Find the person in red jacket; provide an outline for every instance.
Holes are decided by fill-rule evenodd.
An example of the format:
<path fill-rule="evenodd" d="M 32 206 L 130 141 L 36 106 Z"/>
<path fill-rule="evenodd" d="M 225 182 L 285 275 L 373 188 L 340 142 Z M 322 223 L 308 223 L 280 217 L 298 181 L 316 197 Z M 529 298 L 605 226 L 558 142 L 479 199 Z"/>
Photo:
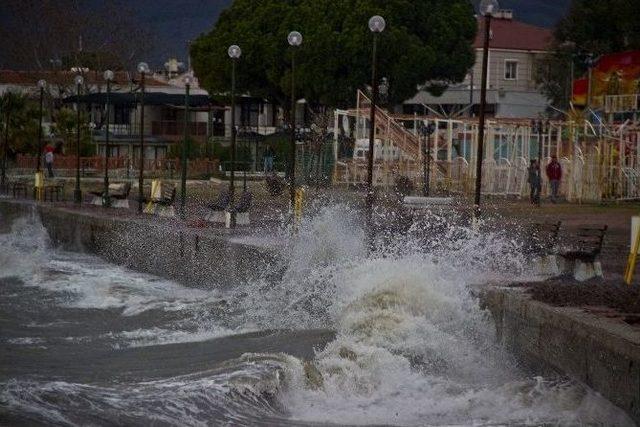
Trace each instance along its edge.
<path fill-rule="evenodd" d="M 557 156 L 552 154 L 551 160 L 546 169 L 546 173 L 550 183 L 551 189 L 551 201 L 555 204 L 558 196 L 558 191 L 560 183 L 562 176 L 562 168 L 560 164 L 557 160 Z"/>

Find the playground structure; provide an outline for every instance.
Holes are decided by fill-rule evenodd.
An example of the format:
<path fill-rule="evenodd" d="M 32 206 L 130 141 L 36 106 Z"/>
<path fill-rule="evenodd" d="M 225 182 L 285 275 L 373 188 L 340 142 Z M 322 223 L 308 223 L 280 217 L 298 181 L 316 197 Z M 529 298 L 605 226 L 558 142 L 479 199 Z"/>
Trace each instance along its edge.
<path fill-rule="evenodd" d="M 543 132 L 539 134 L 533 131 L 531 119 L 489 119 L 486 124 L 482 176 L 482 194 L 521 197 L 528 195 L 527 170 L 531 159 L 537 159 L 541 143 L 543 170 L 555 154 L 564 169 L 559 193 L 572 202 L 640 199 L 640 123 L 628 120 L 623 123 L 607 124 L 602 121 L 593 123 L 574 112 L 565 121 L 549 120 Z M 435 123 L 436 131 L 431 137 L 429 154 L 436 167 L 431 168 L 430 179 L 437 190 L 470 195 L 474 189 L 477 154 L 478 126 L 477 118 L 449 118 L 430 116 L 392 114 L 376 106 L 376 116 L 374 168 L 374 185 L 388 190 L 393 187 L 396 178 L 402 174 L 412 180 L 417 188 L 421 188 L 423 180 L 422 167 L 424 137 L 418 132 L 424 120 Z M 362 185 L 366 182 L 368 146 L 363 143 L 369 136 L 370 99 L 358 90 L 356 109 L 336 110 L 334 120 L 334 160 L 333 183 L 345 185 Z M 548 194 L 550 190 L 547 180 L 543 173 L 543 194 Z"/>

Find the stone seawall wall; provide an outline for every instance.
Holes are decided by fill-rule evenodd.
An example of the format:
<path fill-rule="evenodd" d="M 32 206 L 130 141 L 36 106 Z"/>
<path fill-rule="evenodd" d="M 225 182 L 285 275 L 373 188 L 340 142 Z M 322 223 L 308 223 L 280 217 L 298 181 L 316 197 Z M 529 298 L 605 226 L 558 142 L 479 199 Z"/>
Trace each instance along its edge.
<path fill-rule="evenodd" d="M 636 328 L 588 313 L 579 308 L 557 307 L 531 300 L 521 289 L 503 288 L 491 288 L 482 295 L 483 304 L 492 312 L 499 337 L 503 344 L 525 362 L 533 365 L 549 367 L 587 385 L 624 410 L 640 425 L 640 334 Z"/>
<path fill-rule="evenodd" d="M 222 230 L 208 230 L 173 227 L 166 224 L 153 224 L 148 221 L 102 217 L 94 214 L 26 202 L 0 200 L 0 230 L 6 231 L 15 219 L 31 215 L 37 215 L 48 233 L 54 245 L 69 250 L 95 254 L 114 263 L 140 271 L 154 274 L 198 287 L 217 287 L 238 285 L 257 278 L 267 270 L 267 265 L 277 261 L 277 248 L 243 243 L 241 238 L 231 238 Z"/>

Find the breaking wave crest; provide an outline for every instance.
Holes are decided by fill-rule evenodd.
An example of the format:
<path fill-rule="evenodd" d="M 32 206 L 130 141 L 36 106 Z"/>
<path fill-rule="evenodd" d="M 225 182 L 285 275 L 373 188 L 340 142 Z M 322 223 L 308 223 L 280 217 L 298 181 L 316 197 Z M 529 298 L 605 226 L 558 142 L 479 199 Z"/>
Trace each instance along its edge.
<path fill-rule="evenodd" d="M 282 391 L 282 403 L 296 421 L 346 424 L 380 424 L 425 425 L 558 423 L 564 425 L 618 421 L 623 425 L 629 421 L 621 412 L 589 390 L 569 381 L 528 376 L 496 342 L 494 327 L 488 313 L 480 309 L 477 299 L 473 295 L 476 285 L 513 280 L 530 273 L 517 241 L 504 232 L 480 232 L 436 218 L 415 225 L 404 235 L 394 237 L 372 255 L 367 255 L 365 235 L 350 210 L 342 206 L 331 206 L 306 222 L 285 250 L 285 259 L 290 259 L 281 282 L 254 288 L 253 304 L 261 309 L 247 313 L 253 320 L 286 327 L 326 327 L 337 331 L 337 338 L 302 365 L 303 372 L 289 375 L 300 380 Z"/>

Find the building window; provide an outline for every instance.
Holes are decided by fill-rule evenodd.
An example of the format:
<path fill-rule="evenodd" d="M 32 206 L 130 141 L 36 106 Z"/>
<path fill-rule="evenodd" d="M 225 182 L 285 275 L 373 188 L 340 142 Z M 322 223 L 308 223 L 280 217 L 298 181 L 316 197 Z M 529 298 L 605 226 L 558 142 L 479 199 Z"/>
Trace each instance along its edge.
<path fill-rule="evenodd" d="M 507 80 L 515 80 L 517 79 L 518 69 L 518 62 L 513 60 L 506 60 L 505 63 L 505 72 L 504 79 Z"/>
<path fill-rule="evenodd" d="M 116 104 L 112 107 L 114 108 L 114 115 L 111 120 L 113 124 L 122 125 L 126 125 L 130 124 L 131 112 L 131 108 L 127 105 Z"/>

